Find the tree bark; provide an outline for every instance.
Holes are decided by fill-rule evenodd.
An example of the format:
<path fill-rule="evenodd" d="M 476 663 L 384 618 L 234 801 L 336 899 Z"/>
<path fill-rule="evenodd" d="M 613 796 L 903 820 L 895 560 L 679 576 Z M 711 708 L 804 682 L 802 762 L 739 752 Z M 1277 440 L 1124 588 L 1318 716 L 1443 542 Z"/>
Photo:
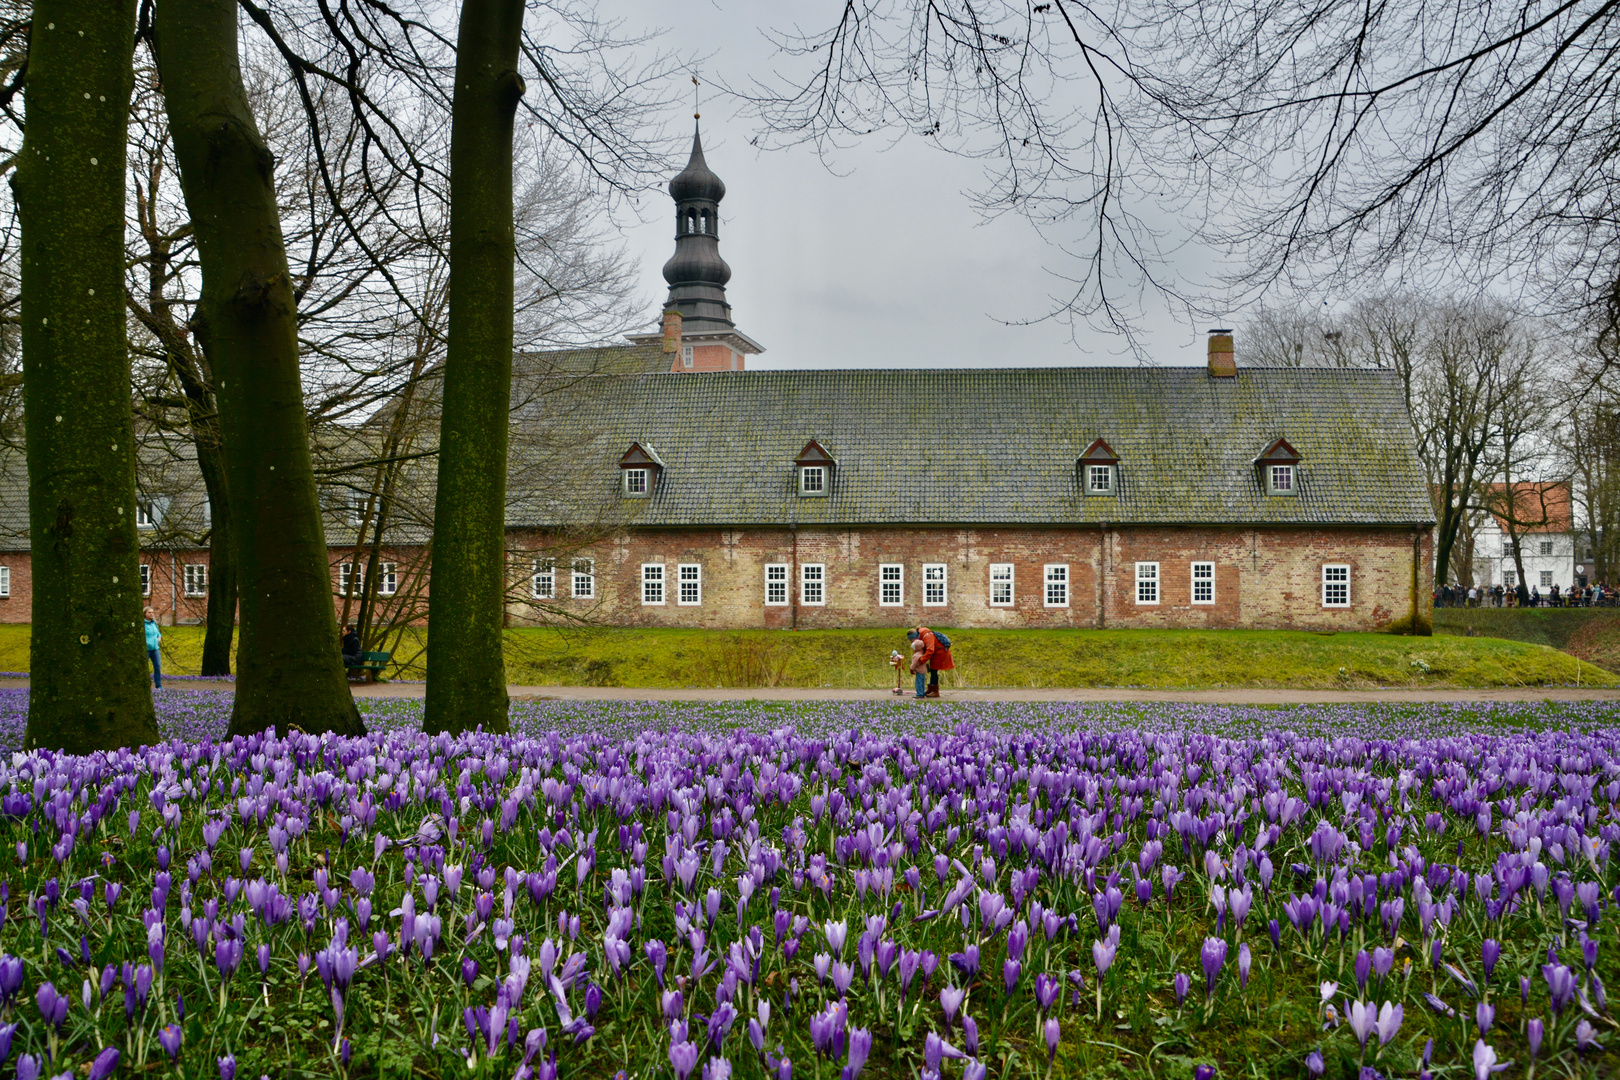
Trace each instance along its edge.
<path fill-rule="evenodd" d="M 192 325 L 212 361 L 240 590 L 241 633 L 232 734 L 253 733 L 269 727 L 354 734 L 364 731 L 342 668 L 321 514 L 311 458 L 300 375 L 295 303 L 272 180 L 273 159 L 246 100 L 239 65 L 236 4 L 231 0 L 166 0 L 156 8 L 156 42 L 176 160 L 196 239 L 203 282 Z"/>
<path fill-rule="evenodd" d="M 136 0 L 111 0 L 95 5 L 69 0 L 40 0 L 34 6 L 26 88 L 28 128 L 13 184 L 22 228 L 21 307 L 32 573 L 31 674 L 26 746 L 82 753 L 155 742 L 159 738 L 145 664 L 135 512 L 135 451 L 131 403 L 131 375 L 123 301 L 126 138 Z"/>
<path fill-rule="evenodd" d="M 506 730 L 508 725 L 502 634 L 506 572 L 505 507 L 514 310 L 513 120 L 524 86 L 517 69 L 524 4 L 519 0 L 463 0 L 459 27 L 452 118 L 450 278 L 449 318 L 435 505 L 424 728 L 429 731 Z"/>

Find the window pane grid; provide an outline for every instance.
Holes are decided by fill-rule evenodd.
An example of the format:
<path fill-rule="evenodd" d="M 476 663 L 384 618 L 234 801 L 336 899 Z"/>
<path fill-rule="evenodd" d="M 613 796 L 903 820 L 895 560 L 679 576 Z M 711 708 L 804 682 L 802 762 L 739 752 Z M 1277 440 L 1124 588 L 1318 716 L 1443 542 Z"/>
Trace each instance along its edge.
<path fill-rule="evenodd" d="M 782 606 L 788 604 L 788 564 L 777 564 L 768 564 L 765 569 L 765 604 L 771 606 Z"/>
<path fill-rule="evenodd" d="M 548 560 L 535 560 L 535 570 L 532 581 L 532 596 L 536 599 L 556 599 L 556 577 L 554 565 Z"/>
<path fill-rule="evenodd" d="M 1210 562 L 1193 562 L 1192 567 L 1192 603 L 1197 604 L 1214 604 L 1214 564 Z"/>
<path fill-rule="evenodd" d="M 573 599 L 594 599 L 594 561 L 589 559 L 582 559 L 573 561 L 571 588 Z"/>
<path fill-rule="evenodd" d="M 823 564 L 806 563 L 801 565 L 801 602 L 807 605 L 823 605 L 825 601 L 825 568 Z"/>
<path fill-rule="evenodd" d="M 1322 576 L 1323 586 L 1323 607 L 1350 607 L 1350 566 L 1342 564 L 1328 564 L 1323 566 Z"/>
<path fill-rule="evenodd" d="M 1012 563 L 998 563 L 990 565 L 990 606 L 1011 606 L 1013 602 L 1014 569 Z"/>
<path fill-rule="evenodd" d="M 1068 586 L 1069 588 L 1068 564 L 1049 564 L 1044 567 L 1045 607 L 1067 607 L 1069 603 Z"/>
<path fill-rule="evenodd" d="M 701 564 L 680 564 L 678 568 L 678 604 L 682 606 L 695 606 L 701 604 Z"/>
<path fill-rule="evenodd" d="M 203 564 L 186 564 L 183 570 L 184 594 L 189 597 L 204 596 L 207 591 L 207 566 Z"/>
<path fill-rule="evenodd" d="M 665 572 L 664 563 L 642 564 L 642 605 L 664 605 Z"/>
<path fill-rule="evenodd" d="M 880 606 L 901 606 L 903 602 L 903 564 L 880 564 L 880 585 L 879 600 Z"/>
<path fill-rule="evenodd" d="M 1155 605 L 1159 603 L 1159 564 L 1155 562 L 1137 562 L 1136 567 L 1136 604 L 1141 605 Z"/>
<path fill-rule="evenodd" d="M 924 606 L 944 606 L 947 602 L 947 566 L 943 564 L 924 564 L 923 569 L 924 596 L 923 601 Z"/>

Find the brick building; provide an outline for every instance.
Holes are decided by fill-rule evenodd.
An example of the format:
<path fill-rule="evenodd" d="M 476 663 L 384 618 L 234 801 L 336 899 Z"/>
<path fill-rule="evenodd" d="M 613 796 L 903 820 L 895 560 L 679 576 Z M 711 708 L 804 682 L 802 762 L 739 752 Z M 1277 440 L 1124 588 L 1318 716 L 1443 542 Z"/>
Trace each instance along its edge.
<path fill-rule="evenodd" d="M 513 587 L 507 613 L 514 624 L 560 620 L 708 628 L 893 626 L 924 621 L 947 627 L 1251 627 L 1429 631 L 1433 517 L 1400 388 L 1392 373 L 1362 370 L 1237 368 L 1229 331 L 1211 332 L 1208 363 L 1202 367 L 747 371 L 746 358 L 763 350 L 733 324 L 718 241 L 723 183 L 709 170 L 697 137 L 688 166 L 670 184 L 676 207 L 676 254 L 663 269 L 670 290 L 661 332 L 616 347 L 519 356 L 515 371 L 509 522 Z M 207 591 L 206 510 L 182 460 L 143 482 L 143 584 L 165 622 L 201 619 Z M 373 580 L 385 598 L 409 592 L 417 613 L 426 603 L 425 535 L 420 526 L 392 533 Z M 26 512 L 0 540 L 0 621 L 28 621 Z M 357 519 L 352 492 L 328 500 L 335 604 L 350 612 Z M 0 476 L 0 522 L 16 522 L 17 478 Z"/>

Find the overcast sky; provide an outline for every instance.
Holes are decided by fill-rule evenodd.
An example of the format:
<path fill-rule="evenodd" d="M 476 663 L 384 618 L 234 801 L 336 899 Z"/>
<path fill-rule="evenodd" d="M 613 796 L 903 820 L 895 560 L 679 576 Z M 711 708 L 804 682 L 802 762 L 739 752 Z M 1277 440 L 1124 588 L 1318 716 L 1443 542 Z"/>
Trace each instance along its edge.
<path fill-rule="evenodd" d="M 982 164 L 948 155 L 918 136 L 891 145 L 883 136 L 840 154 L 832 172 L 808 149 L 762 152 L 750 146 L 756 123 L 709 89 L 702 120 L 707 163 L 725 182 L 720 250 L 734 272 L 727 292 L 737 326 L 768 350 L 748 363 L 758 368 L 988 366 L 1135 364 L 1124 341 L 1058 320 L 1011 326 L 1046 315 L 1063 286 L 1049 271 L 1063 269 L 1064 257 L 1021 219 L 1010 215 L 987 224 L 974 210 L 964 191 L 981 183 Z M 701 75 L 738 86 L 771 69 L 774 51 L 761 32 L 791 16 L 806 30 L 837 18 L 839 0 L 808 0 L 792 5 L 760 0 L 598 0 L 597 9 L 604 18 L 622 17 L 625 35 L 663 27 L 662 45 L 682 55 L 710 54 Z M 675 246 L 667 194 L 643 201 L 645 224 L 626 228 L 626 244 L 643 265 L 650 325 L 666 292 L 660 271 Z M 1144 317 L 1139 327 L 1151 362 L 1163 365 L 1204 362 L 1204 325 L 1195 326 L 1161 310 Z M 1188 277 L 1206 277 L 1214 270 L 1188 255 L 1174 269 Z M 671 123 L 691 124 L 689 108 Z M 1242 315 L 1230 312 L 1220 323 L 1228 326 Z"/>

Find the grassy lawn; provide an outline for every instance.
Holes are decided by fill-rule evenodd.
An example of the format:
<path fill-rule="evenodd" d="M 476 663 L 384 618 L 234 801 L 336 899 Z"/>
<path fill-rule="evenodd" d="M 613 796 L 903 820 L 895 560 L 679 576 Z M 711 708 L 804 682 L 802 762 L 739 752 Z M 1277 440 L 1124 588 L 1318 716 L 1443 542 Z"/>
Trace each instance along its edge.
<path fill-rule="evenodd" d="M 1500 638 L 1549 646 L 1569 653 L 1614 672 L 1620 672 L 1620 608 L 1585 608 L 1471 609 L 1436 609 L 1434 616 L 1435 634 Z"/>
<path fill-rule="evenodd" d="M 1553 684 L 1620 685 L 1615 675 L 1541 643 L 1451 633 L 1423 639 L 1368 633 L 1325 634 L 1287 631 L 1027 630 L 950 630 L 958 666 L 946 683 L 958 687 L 1423 687 L 1486 687 Z M 524 628 L 507 632 L 508 681 L 523 685 L 592 685 L 646 688 L 711 687 L 892 687 L 895 677 L 885 661 L 891 649 L 905 647 L 899 630 L 721 632 L 696 630 Z M 202 642 L 201 627 L 164 629 L 165 672 L 195 675 Z M 0 670 L 27 670 L 29 626 L 0 626 Z M 422 679 L 422 635 L 412 631 L 397 651 L 397 678 Z"/>

